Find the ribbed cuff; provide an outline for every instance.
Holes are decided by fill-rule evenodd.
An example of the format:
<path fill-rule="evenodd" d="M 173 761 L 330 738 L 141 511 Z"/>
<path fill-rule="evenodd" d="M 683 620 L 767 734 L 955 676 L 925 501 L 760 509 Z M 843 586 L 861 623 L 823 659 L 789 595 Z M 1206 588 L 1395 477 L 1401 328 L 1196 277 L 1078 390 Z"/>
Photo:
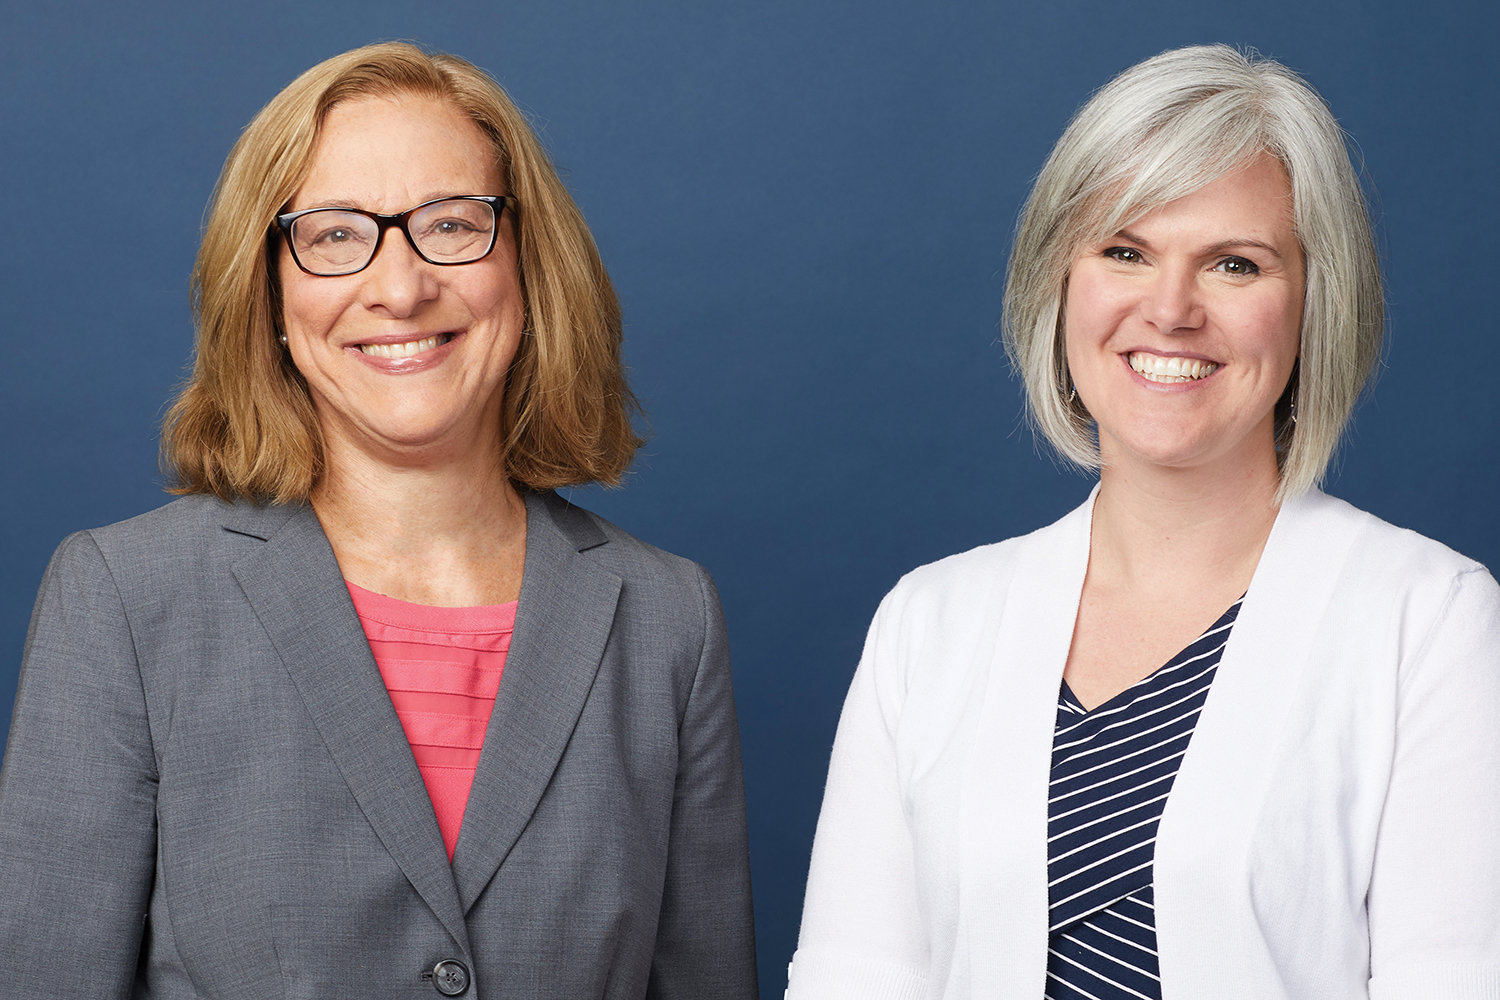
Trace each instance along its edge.
<path fill-rule="evenodd" d="M 785 994 L 786 1000 L 925 1000 L 928 996 L 927 977 L 911 967 L 888 962 L 857 953 L 801 949 L 796 952 L 789 968 L 789 985 Z"/>
<path fill-rule="evenodd" d="M 1422 963 L 1386 970 L 1370 980 L 1370 1000 L 1500 1000 L 1500 964 L 1488 963 L 1480 964 Z"/>

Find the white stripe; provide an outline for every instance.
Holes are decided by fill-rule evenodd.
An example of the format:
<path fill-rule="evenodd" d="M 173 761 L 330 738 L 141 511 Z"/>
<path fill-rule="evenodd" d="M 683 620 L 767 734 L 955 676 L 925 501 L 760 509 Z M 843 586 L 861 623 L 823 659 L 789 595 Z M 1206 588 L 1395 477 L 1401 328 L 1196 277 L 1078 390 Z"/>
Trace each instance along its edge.
<path fill-rule="evenodd" d="M 1162 748 L 1192 732 L 1195 726 L 1181 727 L 1183 716 L 1159 728 L 1168 729 L 1164 737 L 1153 744 L 1139 748 L 1125 755 L 1116 757 L 1054 777 L 1049 781 L 1049 792 L 1053 786 L 1076 781 L 1114 763 L 1126 764 L 1155 752 L 1159 752 Z M 1166 760 L 1184 753 L 1185 749 L 1173 755 L 1156 758 L 1147 758 L 1154 760 Z M 1065 763 L 1072 763 L 1082 758 L 1080 755 Z M 1175 725 L 1176 729 L 1167 728 Z"/>
<path fill-rule="evenodd" d="M 1096 932 L 1118 941 L 1138 951 L 1147 953 L 1155 957 L 1160 957 L 1155 949 L 1147 948 L 1137 943 L 1124 938 L 1109 931 L 1092 920 L 1087 920 L 1082 923 Z M 1109 915 L 1145 927 L 1137 921 L 1132 921 L 1113 910 L 1109 910 Z M 1137 970 L 1147 976 L 1153 975 L 1143 968 Z M 1159 980 L 1158 976 L 1151 977 Z"/>
<path fill-rule="evenodd" d="M 1080 753 L 1067 763 L 1071 764 L 1124 743 L 1166 730 L 1165 736 L 1154 743 L 1125 754 L 1104 759 L 1051 778 L 1049 782 L 1049 792 L 1053 786 L 1087 777 L 1104 768 L 1119 764 L 1131 765 L 1136 759 L 1160 750 L 1174 741 L 1191 736 L 1196 724 L 1183 726 L 1184 721 L 1198 712 L 1196 708 L 1151 730 L 1144 730 L 1107 747 Z M 1170 759 L 1169 755 L 1160 758 L 1160 760 Z M 1185 753 L 1185 748 L 1177 754 Z"/>
<path fill-rule="evenodd" d="M 1177 664 L 1172 664 L 1160 668 L 1133 684 L 1115 696 L 1115 698 L 1138 687 L 1148 686 L 1154 681 L 1158 681 L 1182 671 L 1191 664 L 1196 663 L 1221 651 L 1227 643 L 1221 643 L 1218 647 Z M 1092 719 L 1106 718 L 1127 711 L 1143 699 L 1162 694 L 1184 683 L 1191 683 L 1193 677 L 1179 679 L 1157 690 L 1142 691 L 1125 704 L 1103 710 L 1098 706 L 1088 715 Z M 1206 669 L 1217 666 L 1217 662 Z"/>
<path fill-rule="evenodd" d="M 1211 687 L 1212 678 L 1175 700 L 1158 706 L 1148 707 L 1146 711 L 1121 719 L 1102 727 L 1079 739 L 1058 741 L 1054 741 L 1054 752 L 1086 743 L 1122 726 L 1129 725 L 1163 712 L 1183 703 Z M 1214 672 L 1217 666 L 1216 662 L 1193 677 L 1185 679 L 1180 683 L 1171 685 L 1156 694 L 1164 697 L 1168 692 L 1187 684 L 1193 683 Z M 1088 719 L 1080 721 L 1058 732 L 1056 736 L 1067 737 L 1086 722 L 1098 717 L 1092 716 Z"/>
<path fill-rule="evenodd" d="M 1091 975 L 1095 978 L 1108 983 L 1143 1000 L 1153 1000 L 1148 996 L 1098 974 L 1065 955 L 1049 950 L 1049 954 L 1054 954 L 1058 958 L 1071 964 Z M 1089 997 L 1093 996 L 1067 980 L 1058 977 L 1060 981 L 1065 983 L 1080 992 L 1085 992 Z"/>
<path fill-rule="evenodd" d="M 1095 845 L 1149 825 L 1160 820 L 1160 811 L 1133 825 L 1111 830 L 1093 840 L 1062 853 L 1049 857 L 1049 867 L 1059 861 Z M 1154 841 L 1154 835 L 1132 841 L 1131 846 L 1111 857 L 1116 857 Z M 1096 824 L 1085 824 L 1063 833 L 1048 838 L 1049 843 L 1063 836 L 1074 834 Z M 1085 867 L 1075 869 L 1074 873 L 1085 871 L 1110 859 L 1102 859 Z M 1153 802 L 1168 797 L 1165 793 Z M 1149 801 L 1141 805 L 1150 805 Z"/>
<path fill-rule="evenodd" d="M 1055 742 L 1054 752 L 1087 743 L 1092 739 L 1104 736 L 1121 727 L 1135 724 L 1178 706 L 1209 689 L 1218 665 L 1217 661 L 1193 676 L 1159 691 L 1154 701 L 1147 701 L 1142 710 L 1093 730 L 1088 734 L 1075 739 L 1069 737 L 1083 727 L 1085 722 L 1094 721 L 1095 717 L 1077 722 L 1057 732 L 1056 736 L 1062 738 Z M 1194 685 L 1184 695 L 1176 696 L 1177 690 L 1189 685 Z M 1170 692 L 1173 700 L 1167 700 Z"/>
<path fill-rule="evenodd" d="M 1058 901 L 1052 905 L 1051 909 L 1055 910 L 1065 904 L 1097 890 L 1102 886 L 1123 879 L 1144 869 L 1151 867 L 1151 861 L 1121 873 L 1113 878 L 1091 886 L 1086 889 Z M 1052 925 L 1051 931 L 1070 922 L 1061 923 Z M 1057 882 L 1062 882 L 1066 879 L 1059 879 L 1052 883 L 1049 883 L 1049 887 Z M 1118 898 L 1111 902 L 1118 902 Z"/>
<path fill-rule="evenodd" d="M 1151 790 L 1151 786 L 1166 783 L 1168 792 L 1175 781 L 1176 767 L 1169 772 L 1148 780 L 1141 780 L 1106 795 L 1087 800 L 1080 805 L 1057 812 L 1049 817 L 1049 827 L 1078 813 L 1105 808 L 1112 808 L 1111 803 L 1122 797 Z M 1051 839 L 1098 822 L 1108 816 L 1095 819 L 1084 818 L 1049 838 Z M 1160 758 L 1146 767 L 1136 769 L 1132 774 L 1182 757 L 1184 753 L 1180 752 L 1167 757 Z M 1075 791 L 1049 799 L 1049 807 L 1081 794 L 1084 790 Z M 1107 778 L 1090 787 L 1097 788 L 1122 780 L 1127 774 Z M 1121 810 L 1122 813 L 1136 807 L 1132 806 Z"/>
<path fill-rule="evenodd" d="M 1235 621 L 1217 623 L 1177 655 L 1181 656 L 1219 634 L 1224 638 L 1210 649 L 1169 663 L 1136 683 L 1127 701 L 1100 712 L 1082 711 L 1062 692 L 1053 749 L 1056 772 L 1049 787 L 1049 828 L 1067 827 L 1048 837 L 1048 844 L 1055 847 L 1060 839 L 1085 834 L 1093 839 L 1047 859 L 1050 871 L 1110 842 L 1130 838 L 1129 845 L 1048 881 L 1050 893 L 1066 883 L 1090 882 L 1086 887 L 1051 904 L 1053 914 L 1090 895 L 1108 895 L 1111 889 L 1151 869 L 1154 858 L 1123 872 L 1110 873 L 1107 868 L 1132 852 L 1150 851 L 1155 839 L 1151 829 L 1158 822 L 1187 748 L 1169 749 L 1172 744 L 1191 740 L 1206 695 Z M 1114 909 L 1135 903 L 1153 914 L 1155 905 L 1128 892 L 1088 912 L 1072 915 L 1049 928 L 1049 933 L 1109 963 L 1104 968 L 1126 969 L 1159 983 L 1161 977 L 1130 961 L 1136 955 L 1149 966 L 1156 957 L 1154 924 Z M 1078 968 L 1090 982 L 1108 983 L 1122 993 L 1145 1000 L 1153 998 L 1049 947 L 1049 955 L 1061 960 L 1056 968 Z M 1113 955 L 1063 929 L 1074 924 L 1121 946 L 1124 957 Z M 1151 946 L 1141 945 L 1095 922 L 1102 916 L 1145 931 Z M 1047 978 L 1094 1000 L 1101 999 L 1049 968 Z M 1123 745 L 1145 740 L 1151 744 L 1120 755 Z M 1124 799 L 1146 792 L 1147 800 L 1123 805 Z M 1128 818 L 1138 812 L 1147 817 L 1133 822 Z M 1238 612 L 1243 597 L 1225 615 Z"/>
<path fill-rule="evenodd" d="M 1157 758 L 1131 770 L 1102 780 L 1092 785 L 1082 787 L 1063 794 L 1049 798 L 1049 805 L 1071 796 L 1080 794 L 1126 778 L 1162 764 L 1175 758 L 1180 758 L 1185 754 L 1185 750 L 1178 753 L 1163 757 Z M 1077 777 L 1079 775 L 1071 775 L 1069 780 Z M 1049 823 L 1054 817 L 1049 816 Z M 1139 754 L 1134 754 L 1133 756 L 1139 756 Z M 1169 740 L 1162 743 L 1170 742 Z"/>
<path fill-rule="evenodd" d="M 1054 973 L 1049 972 L 1047 976 L 1068 987 L 1075 992 L 1080 993 L 1091 1000 L 1101 1000 L 1075 984 L 1068 981 L 1058 976 Z M 1045 1000 L 1055 1000 L 1048 993 Z M 1066 960 L 1064 956 L 1058 955 L 1057 958 Z"/>
<path fill-rule="evenodd" d="M 1112 742 L 1096 748 L 1091 748 L 1071 756 L 1060 763 L 1069 764 L 1103 752 L 1107 750 L 1176 724 L 1202 710 L 1194 707 L 1166 722 L 1131 732 Z M 1206 683 L 1200 691 L 1196 691 L 1152 714 L 1159 714 L 1188 701 L 1203 690 L 1207 690 L 1211 686 Z M 1101 766 L 1095 765 L 1067 773 L 1064 779 L 1082 774 Z M 1102 733 L 1075 741 L 1069 747 L 1087 744 Z M 1054 752 L 1061 747 L 1055 747 Z"/>
<path fill-rule="evenodd" d="M 1151 931 L 1154 937 L 1155 931 L 1154 923 L 1148 924 L 1133 918 L 1117 910 L 1110 909 L 1110 913 L 1113 917 Z M 1127 900 L 1150 907 L 1154 911 L 1154 907 L 1138 898 L 1132 894 L 1116 901 L 1111 907 Z"/>
<path fill-rule="evenodd" d="M 1080 938 L 1070 933 L 1064 933 L 1059 936 L 1071 941 L 1077 945 L 1088 950 L 1117 965 L 1152 979 L 1160 981 L 1160 977 L 1151 973 L 1146 969 L 1121 958 L 1096 948 Z M 1136 951 L 1145 951 L 1131 942 L 1116 938 Z M 1097 931 L 1101 930 L 1097 926 L 1089 924 L 1090 929 Z M 1100 974 L 1097 970 L 1092 970 L 1096 976 Z M 1147 952 L 1154 956 L 1156 952 Z"/>

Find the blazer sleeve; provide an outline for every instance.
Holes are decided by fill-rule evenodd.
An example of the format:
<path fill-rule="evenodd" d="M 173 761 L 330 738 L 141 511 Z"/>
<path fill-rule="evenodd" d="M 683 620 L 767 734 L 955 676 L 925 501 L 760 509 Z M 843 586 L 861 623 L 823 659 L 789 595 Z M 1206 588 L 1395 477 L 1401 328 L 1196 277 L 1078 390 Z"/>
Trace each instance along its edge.
<path fill-rule="evenodd" d="M 1369 894 L 1372 1000 L 1468 1000 L 1500 996 L 1500 589 L 1485 570 L 1477 568 L 1454 579 L 1443 608 L 1401 676 L 1394 760 L 1377 842 Z"/>
<path fill-rule="evenodd" d="M 6 997 L 105 1000 L 130 996 L 154 875 L 157 774 L 142 682 L 122 599 L 100 549 L 86 532 L 65 539 L 46 570 L 31 622 L 0 781 L 0 978 Z"/>
<path fill-rule="evenodd" d="M 787 1000 L 920 1000 L 927 995 L 927 937 L 921 921 L 914 851 L 899 784 L 895 736 L 902 695 L 896 662 L 896 598 L 891 594 L 875 617 L 840 717 L 814 843 L 797 953 L 790 967 Z"/>
<path fill-rule="evenodd" d="M 753 1000 L 758 995 L 743 774 L 725 625 L 717 591 L 705 572 L 696 567 L 703 617 L 703 643 L 678 735 L 678 763 L 665 880 L 647 996 L 651 1000 Z"/>

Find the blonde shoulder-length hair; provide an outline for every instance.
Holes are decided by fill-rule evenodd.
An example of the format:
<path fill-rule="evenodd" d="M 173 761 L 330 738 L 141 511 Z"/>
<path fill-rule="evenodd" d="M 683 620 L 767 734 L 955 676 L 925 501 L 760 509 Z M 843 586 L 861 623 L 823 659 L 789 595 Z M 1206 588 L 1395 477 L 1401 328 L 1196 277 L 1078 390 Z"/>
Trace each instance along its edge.
<path fill-rule="evenodd" d="M 1299 361 L 1275 411 L 1275 438 L 1280 469 L 1279 500 L 1319 484 L 1380 355 L 1384 311 L 1378 260 L 1367 207 L 1339 125 L 1320 96 L 1297 74 L 1277 62 L 1219 44 L 1170 50 L 1125 70 L 1094 95 L 1077 113 L 1047 159 L 1023 210 L 1008 267 L 1002 328 L 1008 356 L 1023 378 L 1032 422 L 1064 459 L 1083 468 L 1098 469 L 1100 457 L 1091 419 L 1073 393 L 1066 357 L 1063 308 L 1070 264 L 1080 246 L 1111 236 L 1154 209 L 1197 190 L 1264 151 L 1279 159 L 1291 181 L 1295 229 L 1305 256 L 1306 277 Z"/>
<path fill-rule="evenodd" d="M 503 179 L 516 202 L 513 217 L 525 314 L 524 335 L 506 378 L 503 418 L 505 471 L 519 487 L 540 490 L 593 482 L 617 484 L 642 442 L 630 424 L 637 407 L 621 365 L 622 322 L 618 300 L 583 219 L 525 118 L 493 79 L 467 61 L 401 42 L 362 47 L 327 60 L 300 75 L 256 115 L 230 152 L 217 184 L 192 279 L 197 346 L 192 372 L 163 421 L 162 459 L 174 491 L 279 503 L 306 501 L 324 471 L 324 446 L 306 383 L 279 342 L 282 326 L 273 223 L 309 171 L 322 124 L 333 105 L 358 98 L 415 95 L 439 98 L 466 114 L 491 141 Z"/>

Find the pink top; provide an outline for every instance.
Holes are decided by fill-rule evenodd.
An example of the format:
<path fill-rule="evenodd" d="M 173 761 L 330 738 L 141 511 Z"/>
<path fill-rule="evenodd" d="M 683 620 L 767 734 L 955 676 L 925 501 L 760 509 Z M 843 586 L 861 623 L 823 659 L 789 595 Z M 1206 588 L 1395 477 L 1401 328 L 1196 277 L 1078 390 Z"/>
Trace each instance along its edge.
<path fill-rule="evenodd" d="M 451 862 L 512 635 L 517 602 L 491 606 L 449 608 L 413 604 L 371 592 L 348 582 L 352 600 L 430 796 L 444 843 Z"/>

